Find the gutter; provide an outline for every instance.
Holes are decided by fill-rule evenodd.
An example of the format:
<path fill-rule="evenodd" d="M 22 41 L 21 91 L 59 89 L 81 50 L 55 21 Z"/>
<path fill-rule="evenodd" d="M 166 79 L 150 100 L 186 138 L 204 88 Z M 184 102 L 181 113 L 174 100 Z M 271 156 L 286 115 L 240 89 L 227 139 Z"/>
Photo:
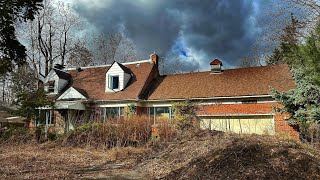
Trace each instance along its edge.
<path fill-rule="evenodd" d="M 251 96 L 233 96 L 223 97 L 225 96 L 217 97 L 200 98 L 180 98 L 164 99 L 145 100 L 143 101 L 150 102 L 167 101 L 182 101 L 187 99 L 192 100 L 213 100 L 226 99 L 249 98 L 254 98 L 269 97 L 273 97 L 270 95 L 255 95 Z"/>

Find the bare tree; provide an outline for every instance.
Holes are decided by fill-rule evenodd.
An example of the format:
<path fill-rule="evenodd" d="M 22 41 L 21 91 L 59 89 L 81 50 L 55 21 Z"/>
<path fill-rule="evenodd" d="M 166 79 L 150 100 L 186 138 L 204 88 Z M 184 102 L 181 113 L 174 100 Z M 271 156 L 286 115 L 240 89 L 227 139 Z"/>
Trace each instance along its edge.
<path fill-rule="evenodd" d="M 242 58 L 239 65 L 244 66 L 259 64 L 269 64 L 268 60 L 273 52 L 280 46 L 281 42 L 286 42 L 291 43 L 294 41 L 299 41 L 306 37 L 313 28 L 315 24 L 319 21 L 320 9 L 320 2 L 316 0 L 283 0 L 279 1 L 275 1 L 270 7 L 265 9 L 263 18 L 259 18 L 258 25 L 264 27 L 262 34 L 258 40 L 252 45 L 251 52 L 245 57 Z M 260 60 L 260 63 L 255 63 Z"/>
<path fill-rule="evenodd" d="M 37 88 L 37 78 L 34 73 L 32 69 L 32 68 L 27 65 L 25 65 L 18 68 L 13 72 L 11 74 L 12 81 L 12 85 L 10 87 L 13 93 L 15 94 L 19 94 L 25 92 L 31 92 L 36 90 Z"/>
<path fill-rule="evenodd" d="M 13 99 L 13 95 L 11 90 L 10 87 L 12 84 L 9 74 L 5 73 L 7 74 L 2 74 L 0 77 L 0 88 L 1 86 L 0 91 L 1 93 L 0 94 L 1 100 L 0 101 L 7 102 L 7 103 L 11 103 Z"/>
<path fill-rule="evenodd" d="M 262 65 L 261 58 L 258 56 L 246 56 L 241 58 L 239 63 L 238 66 L 239 67 L 251 67 L 260 66 Z"/>
<path fill-rule="evenodd" d="M 73 46 L 74 42 L 75 30 L 80 27 L 81 22 L 79 16 L 66 4 L 60 1 L 56 2 L 48 0 L 44 0 L 43 9 L 35 16 L 35 20 L 28 22 L 27 26 L 20 27 L 21 30 L 19 34 L 20 38 L 26 42 L 28 62 L 31 64 L 36 73 L 44 73 L 46 76 L 55 63 L 65 64 L 65 62 Z"/>
<path fill-rule="evenodd" d="M 70 56 L 67 64 L 69 65 L 67 66 L 79 67 L 91 65 L 93 64 L 93 55 L 91 51 L 88 48 L 84 42 L 78 41 L 74 46 L 70 54 Z"/>
<path fill-rule="evenodd" d="M 119 32 L 111 32 L 113 33 L 104 34 L 100 34 L 94 37 L 93 43 L 94 45 L 93 50 L 94 48 L 94 56 L 96 64 L 109 64 L 113 62 L 113 61 L 122 62 L 126 62 L 130 61 L 135 60 L 137 59 L 137 55 L 135 46 L 131 40 L 123 33 Z"/>

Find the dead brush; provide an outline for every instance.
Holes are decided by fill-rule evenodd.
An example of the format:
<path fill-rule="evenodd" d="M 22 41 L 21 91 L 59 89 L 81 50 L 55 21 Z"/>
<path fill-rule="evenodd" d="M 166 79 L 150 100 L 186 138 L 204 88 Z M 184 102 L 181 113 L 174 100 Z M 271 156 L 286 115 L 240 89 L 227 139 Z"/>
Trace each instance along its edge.
<path fill-rule="evenodd" d="M 68 133 L 64 136 L 63 143 L 64 145 L 79 146 L 83 147 L 83 146 L 99 148 L 127 147 L 128 146 L 140 146 L 146 143 L 150 139 L 151 133 L 151 122 L 147 116 L 134 116 L 130 118 L 118 119 L 109 119 L 104 122 L 98 122 L 85 124 Z"/>
<path fill-rule="evenodd" d="M 164 142 L 168 142 L 173 141 L 177 134 L 177 130 L 176 126 L 178 126 L 173 121 L 166 118 L 160 118 L 162 119 L 158 119 L 157 122 L 158 126 L 157 126 L 160 139 L 160 141 Z"/>

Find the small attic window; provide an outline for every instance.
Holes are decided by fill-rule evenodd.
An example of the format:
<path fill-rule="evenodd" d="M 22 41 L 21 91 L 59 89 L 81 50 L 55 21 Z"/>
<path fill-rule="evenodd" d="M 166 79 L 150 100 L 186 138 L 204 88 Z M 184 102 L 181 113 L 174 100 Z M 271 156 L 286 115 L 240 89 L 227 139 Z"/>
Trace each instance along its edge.
<path fill-rule="evenodd" d="M 55 81 L 48 81 L 48 92 L 54 92 L 54 89 Z"/>
<path fill-rule="evenodd" d="M 110 76 L 109 79 L 109 88 L 113 90 L 115 89 L 119 89 L 119 76 Z"/>

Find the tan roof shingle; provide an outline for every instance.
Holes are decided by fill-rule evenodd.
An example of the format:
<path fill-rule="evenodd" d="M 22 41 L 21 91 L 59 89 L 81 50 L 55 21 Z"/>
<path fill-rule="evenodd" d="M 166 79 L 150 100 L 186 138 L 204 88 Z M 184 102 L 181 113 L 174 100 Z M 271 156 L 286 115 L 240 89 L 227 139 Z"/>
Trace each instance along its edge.
<path fill-rule="evenodd" d="M 72 75 L 73 79 L 72 87 L 85 91 L 89 97 L 94 100 L 131 100 L 138 99 L 142 89 L 154 65 L 153 63 L 149 62 L 145 62 L 143 63 L 131 64 L 123 65 L 127 68 L 132 72 L 133 76 L 125 89 L 121 91 L 117 92 L 105 92 L 106 73 L 111 66 L 84 68 L 80 70 L 82 71 L 72 70 L 67 71 Z"/>
<path fill-rule="evenodd" d="M 283 64 L 284 65 L 278 65 L 244 68 L 224 70 L 222 73 L 216 74 L 212 74 L 210 71 L 206 72 L 199 72 L 183 74 L 168 75 L 160 77 L 158 79 L 148 93 L 149 100 L 171 99 L 199 98 L 245 96 L 260 95 L 266 95 L 270 94 L 270 88 L 274 88 L 279 91 L 286 91 L 295 88 L 295 84 L 288 66 Z"/>

